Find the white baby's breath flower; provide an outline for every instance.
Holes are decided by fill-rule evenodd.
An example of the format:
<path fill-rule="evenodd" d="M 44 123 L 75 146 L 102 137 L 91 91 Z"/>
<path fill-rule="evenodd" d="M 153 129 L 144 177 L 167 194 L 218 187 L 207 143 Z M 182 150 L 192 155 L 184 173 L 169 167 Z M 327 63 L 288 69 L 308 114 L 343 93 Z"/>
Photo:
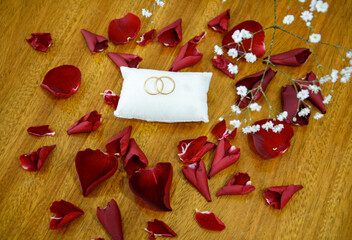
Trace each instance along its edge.
<path fill-rule="evenodd" d="M 273 129 L 274 125 L 272 121 L 270 121 L 266 122 L 266 123 L 262 125 L 262 128 L 267 131 L 270 129 Z"/>
<path fill-rule="evenodd" d="M 349 72 L 348 74 L 344 74 L 340 79 L 341 83 L 346 83 L 350 80 L 351 76 L 351 75 Z"/>
<path fill-rule="evenodd" d="M 352 74 L 352 67 L 350 66 L 348 66 L 344 68 L 339 72 L 343 75 L 348 74 Z"/>
<path fill-rule="evenodd" d="M 248 127 L 242 128 L 242 132 L 245 134 L 251 133 L 252 129 L 251 126 L 246 126 Z"/>
<path fill-rule="evenodd" d="M 352 51 L 350 51 L 346 53 L 346 57 L 350 59 L 352 58 Z"/>
<path fill-rule="evenodd" d="M 338 77 L 339 71 L 335 69 L 333 69 L 331 75 L 331 82 L 334 83 L 337 81 Z"/>
<path fill-rule="evenodd" d="M 155 0 L 156 4 L 162 7 L 163 7 L 165 3 L 161 0 Z"/>
<path fill-rule="evenodd" d="M 246 61 L 250 63 L 254 63 L 257 59 L 256 55 L 255 55 L 252 53 L 247 53 L 245 56 Z"/>
<path fill-rule="evenodd" d="M 309 27 L 311 26 L 311 22 L 306 22 L 306 26 Z"/>
<path fill-rule="evenodd" d="M 309 84 L 308 89 L 312 91 L 316 94 L 322 89 L 316 85 L 310 85 Z"/>
<path fill-rule="evenodd" d="M 325 13 L 328 9 L 329 5 L 327 2 L 324 2 L 320 0 L 315 4 L 317 5 L 315 5 L 317 12 L 321 12 Z"/>
<path fill-rule="evenodd" d="M 272 131 L 275 133 L 280 133 L 284 127 L 284 125 L 283 124 L 279 124 L 277 125 L 272 128 Z"/>
<path fill-rule="evenodd" d="M 316 10 L 316 6 L 317 0 L 311 0 L 311 2 L 309 6 L 310 7 L 310 11 L 315 11 Z"/>
<path fill-rule="evenodd" d="M 223 55 L 223 51 L 222 48 L 217 45 L 215 45 L 214 48 L 214 52 L 218 55 Z"/>
<path fill-rule="evenodd" d="M 237 49 L 233 48 L 232 48 L 227 52 L 229 53 L 226 53 L 234 59 L 238 56 L 238 52 Z"/>
<path fill-rule="evenodd" d="M 224 119 L 225 118 L 221 117 L 218 119 L 220 122 L 224 120 Z"/>
<path fill-rule="evenodd" d="M 305 89 L 303 89 L 297 93 L 297 98 L 302 101 L 303 101 L 309 97 L 309 91 Z"/>
<path fill-rule="evenodd" d="M 153 14 L 149 11 L 150 10 L 145 9 L 142 9 L 142 15 L 148 18 Z"/>
<path fill-rule="evenodd" d="M 309 115 L 310 113 L 310 109 L 309 108 L 305 108 L 303 109 L 298 112 L 298 116 L 300 117 L 304 117 Z"/>
<path fill-rule="evenodd" d="M 233 74 L 237 74 L 238 72 L 238 66 L 236 65 L 231 64 L 233 63 L 229 63 L 227 69 L 228 67 L 228 71 Z"/>
<path fill-rule="evenodd" d="M 325 83 L 330 81 L 331 80 L 331 76 L 329 75 L 328 75 L 321 77 L 319 80 L 319 82 L 321 85 Z"/>
<path fill-rule="evenodd" d="M 242 96 L 240 97 L 244 97 L 246 96 L 248 91 L 246 87 L 244 86 L 239 86 L 235 89 L 237 89 L 237 95 Z"/>
<path fill-rule="evenodd" d="M 242 29 L 240 33 L 243 40 L 244 39 L 248 39 L 252 38 L 252 36 L 251 32 L 245 29 Z"/>
<path fill-rule="evenodd" d="M 254 133 L 260 131 L 261 126 L 258 124 L 254 125 L 252 125 L 251 128 L 252 133 Z"/>
<path fill-rule="evenodd" d="M 299 0 L 299 2 L 303 3 L 307 0 Z"/>
<path fill-rule="evenodd" d="M 329 94 L 328 96 L 324 97 L 323 103 L 326 104 L 328 104 L 331 100 L 332 96 Z"/>
<path fill-rule="evenodd" d="M 239 128 L 241 124 L 241 121 L 239 120 L 232 120 L 228 123 L 233 126 L 235 127 L 233 128 Z"/>
<path fill-rule="evenodd" d="M 294 16 L 292 15 L 288 15 L 284 17 L 283 22 L 284 24 L 289 25 L 294 21 Z"/>
<path fill-rule="evenodd" d="M 235 43 L 238 43 L 242 41 L 242 37 L 241 32 L 240 30 L 236 30 L 232 35 L 232 39 L 233 39 Z"/>
<path fill-rule="evenodd" d="M 241 109 L 236 105 L 232 105 L 231 108 L 232 112 L 237 113 L 235 114 L 240 114 L 241 113 Z"/>
<path fill-rule="evenodd" d="M 309 36 L 309 41 L 313 43 L 317 43 L 320 42 L 321 38 L 321 35 L 319 34 L 314 33 Z"/>
<path fill-rule="evenodd" d="M 249 106 L 251 110 L 251 111 L 255 111 L 260 112 L 261 108 L 262 108 L 259 104 L 255 103 L 251 103 L 253 104 L 249 104 L 251 105 Z"/>
<path fill-rule="evenodd" d="M 349 63 L 350 63 L 351 67 L 352 65 L 352 58 Z"/>
<path fill-rule="evenodd" d="M 314 119 L 318 120 L 323 117 L 323 114 L 322 114 L 318 112 L 316 112 L 314 116 Z"/>
<path fill-rule="evenodd" d="M 302 12 L 300 17 L 306 22 L 308 22 L 312 20 L 313 18 L 313 16 L 312 12 L 311 12 L 307 10 Z"/>
<path fill-rule="evenodd" d="M 286 111 L 281 112 L 283 113 L 278 114 L 276 118 L 280 121 L 282 121 L 287 118 L 288 114 L 288 112 Z"/>

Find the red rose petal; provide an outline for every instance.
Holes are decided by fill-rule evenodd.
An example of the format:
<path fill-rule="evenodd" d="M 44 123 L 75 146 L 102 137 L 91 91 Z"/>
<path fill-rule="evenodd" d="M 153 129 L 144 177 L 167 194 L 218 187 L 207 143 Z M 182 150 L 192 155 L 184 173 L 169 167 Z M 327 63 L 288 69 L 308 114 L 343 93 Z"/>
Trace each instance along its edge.
<path fill-rule="evenodd" d="M 292 184 L 288 186 L 280 186 L 272 187 L 265 189 L 264 193 L 264 197 L 268 204 L 272 206 L 277 209 L 282 209 L 296 192 L 302 189 L 304 187 L 301 185 L 294 185 Z"/>
<path fill-rule="evenodd" d="M 71 221 L 79 216 L 84 214 L 83 210 L 82 210 L 76 206 L 69 202 L 62 200 L 61 201 L 57 201 L 53 202 L 50 208 L 50 211 L 55 214 L 50 220 L 50 229 L 54 230 L 59 228 Z"/>
<path fill-rule="evenodd" d="M 137 41 L 137 44 L 141 46 L 145 46 L 154 39 L 154 38 L 156 31 L 157 30 L 153 29 L 152 30 L 145 33 L 144 33 L 139 41 Z"/>
<path fill-rule="evenodd" d="M 250 104 L 252 97 L 254 102 L 258 101 L 262 96 L 262 91 L 256 89 L 262 82 L 262 89 L 265 93 L 265 91 L 270 82 L 274 77 L 277 73 L 270 68 L 267 68 L 266 72 L 264 73 L 264 70 L 254 74 L 245 77 L 241 79 L 235 84 L 236 88 L 240 86 L 245 86 L 248 90 L 253 90 L 252 94 L 249 93 L 248 95 L 241 100 L 241 99 L 240 95 L 237 101 L 239 103 L 239 107 L 242 108 L 248 107 L 249 102 Z M 263 77 L 264 74 L 264 78 Z"/>
<path fill-rule="evenodd" d="M 129 185 L 132 192 L 148 204 L 153 207 L 161 211 L 170 211 L 172 210 L 170 205 L 169 196 L 173 173 L 173 169 L 172 165 L 168 161 L 163 163 L 157 163 L 155 167 L 150 169 L 144 169 L 137 172 L 132 175 L 129 179 Z"/>
<path fill-rule="evenodd" d="M 129 149 L 125 159 L 124 160 L 124 168 L 126 172 L 130 175 L 131 175 L 137 171 L 144 169 L 148 166 L 148 162 L 147 158 L 140 148 L 139 147 L 133 138 L 131 140 L 130 138 Z"/>
<path fill-rule="evenodd" d="M 68 135 L 74 134 L 77 133 L 89 133 L 95 131 L 101 124 L 101 114 L 100 114 L 96 111 L 92 111 L 84 116 L 70 127 L 67 131 Z"/>
<path fill-rule="evenodd" d="M 140 56 L 131 54 L 120 53 L 116 53 L 108 52 L 108 55 L 111 60 L 119 67 L 125 66 L 126 67 L 134 68 L 138 68 L 139 63 L 143 60 Z"/>
<path fill-rule="evenodd" d="M 109 234 L 113 240 L 123 240 L 122 222 L 119 208 L 115 200 L 111 198 L 111 200 L 105 208 L 101 209 L 97 206 L 97 216 L 100 222 Z"/>
<path fill-rule="evenodd" d="M 141 22 L 138 16 L 135 15 L 131 13 L 127 13 L 123 18 L 117 19 L 112 20 L 109 25 L 108 32 L 108 36 L 110 41 L 117 45 L 120 44 L 125 44 L 136 37 L 140 29 Z"/>
<path fill-rule="evenodd" d="M 95 239 L 91 239 L 94 240 L 104 240 L 104 238 L 93 238 Z"/>
<path fill-rule="evenodd" d="M 307 48 L 298 48 L 286 52 L 275 55 L 270 56 L 270 61 L 275 64 L 279 65 L 294 66 L 300 66 L 307 62 L 308 59 L 311 53 L 309 49 Z M 264 58 L 267 59 L 269 58 Z"/>
<path fill-rule="evenodd" d="M 244 53 L 244 50 L 247 52 L 251 52 L 257 56 L 259 58 L 261 58 L 265 53 L 265 42 L 264 44 L 265 34 L 263 30 L 262 32 L 263 28 L 260 23 L 257 22 L 252 20 L 248 20 L 250 21 L 245 21 L 237 25 L 228 32 L 224 37 L 221 44 L 227 48 L 236 48 L 240 53 Z M 252 39 L 246 39 L 242 41 L 242 45 L 241 43 L 236 44 L 232 38 L 233 33 L 237 30 L 241 31 L 243 29 L 249 31 L 253 34 L 254 33 L 256 33 L 253 37 L 252 49 L 250 51 Z M 258 31 L 262 31 L 261 32 L 257 33 Z M 243 48 L 244 45 L 244 49 Z"/>
<path fill-rule="evenodd" d="M 157 38 L 158 42 L 162 43 L 165 46 L 175 46 L 181 42 L 182 40 L 182 20 L 181 18 L 177 20 L 169 25 L 165 27 L 158 33 Z"/>
<path fill-rule="evenodd" d="M 212 62 L 214 66 L 220 70 L 231 78 L 234 79 L 235 76 L 236 75 L 228 71 L 228 66 L 231 62 L 232 65 L 233 63 L 222 55 L 217 55 L 212 58 Z"/>
<path fill-rule="evenodd" d="M 291 126 L 283 122 L 277 121 L 270 119 L 264 119 L 253 123 L 256 125 L 262 125 L 268 121 L 272 121 L 274 125 L 283 124 L 284 128 L 279 133 L 275 133 L 270 129 L 267 131 L 262 128 L 256 133 L 251 133 L 253 140 L 254 146 L 257 152 L 264 158 L 270 159 L 277 157 L 282 154 L 285 153 L 290 146 L 290 141 L 294 134 L 293 130 Z"/>
<path fill-rule="evenodd" d="M 226 168 L 238 161 L 238 160 L 240 156 L 240 149 L 234 146 L 231 146 L 228 139 L 222 139 L 219 143 L 216 149 L 214 157 L 211 168 L 209 172 L 208 177 L 209 178 L 213 177 L 216 174 Z"/>
<path fill-rule="evenodd" d="M 21 167 L 27 171 L 36 171 L 40 170 L 44 163 L 45 163 L 46 159 L 50 153 L 56 146 L 57 145 L 53 145 L 51 146 L 44 146 L 38 149 L 37 150 L 37 151 L 26 154 L 21 155 L 20 158 L 21 163 Z"/>
<path fill-rule="evenodd" d="M 153 222 L 149 221 L 148 220 L 147 227 L 145 230 L 150 233 L 149 239 L 153 240 L 156 239 L 156 236 L 167 237 L 176 237 L 177 235 L 169 226 L 162 221 L 159 220 L 155 218 Z"/>
<path fill-rule="evenodd" d="M 87 44 L 90 51 L 94 54 L 104 51 L 107 47 L 108 49 L 108 41 L 105 37 L 95 34 L 84 29 L 81 29 L 81 32 L 85 38 Z"/>
<path fill-rule="evenodd" d="M 226 127 L 226 122 L 227 121 L 223 120 L 221 121 L 215 125 L 211 132 L 219 141 L 224 138 L 228 139 L 232 139 L 236 136 L 237 130 L 238 129 L 231 130 Z"/>
<path fill-rule="evenodd" d="M 230 9 L 227 10 L 216 17 L 210 21 L 208 23 L 208 28 L 213 30 L 217 32 L 223 33 L 227 31 L 228 27 L 228 22 L 230 18 Z"/>
<path fill-rule="evenodd" d="M 125 155 L 129 146 L 130 135 L 131 133 L 132 128 L 133 127 L 129 126 L 127 127 L 112 138 L 105 144 L 106 152 L 110 154 L 118 157 L 123 156 Z"/>
<path fill-rule="evenodd" d="M 214 143 L 208 142 L 207 143 L 207 138 L 206 136 L 202 136 L 195 139 L 188 139 L 180 141 L 177 147 L 178 149 L 178 155 L 181 161 L 185 163 L 194 163 L 200 160 L 203 155 L 216 146 Z"/>
<path fill-rule="evenodd" d="M 105 90 L 103 94 L 103 97 L 106 104 L 111 106 L 115 109 L 117 108 L 119 100 L 120 97 L 111 90 Z"/>
<path fill-rule="evenodd" d="M 216 195 L 216 196 L 229 195 L 240 195 L 247 194 L 255 190 L 255 188 L 251 183 L 249 175 L 246 173 L 237 172 L 234 176 L 224 187 L 220 189 Z"/>
<path fill-rule="evenodd" d="M 68 98 L 75 93 L 78 89 L 81 83 L 81 74 L 80 70 L 76 67 L 71 65 L 63 65 L 52 69 L 46 74 L 42 83 L 40 86 L 45 89 L 49 91 L 57 97 L 62 98 Z"/>
<path fill-rule="evenodd" d="M 205 165 L 203 161 L 204 160 L 201 160 L 197 162 L 189 165 L 184 166 L 182 169 L 183 174 L 190 183 L 197 188 L 200 193 L 205 197 L 208 202 L 211 202 L 211 198 L 208 185 L 208 181 L 206 169 Z"/>
<path fill-rule="evenodd" d="M 29 134 L 40 137 L 43 136 L 54 136 L 56 132 L 49 129 L 49 125 L 41 125 L 39 126 L 33 126 L 28 128 L 27 131 Z"/>
<path fill-rule="evenodd" d="M 51 45 L 52 43 L 51 33 L 32 33 L 30 38 L 25 40 L 36 50 L 39 51 L 46 52 Z"/>
<path fill-rule="evenodd" d="M 113 175 L 117 171 L 118 164 L 115 158 L 99 150 L 86 149 L 78 152 L 75 159 L 75 163 L 76 169 L 80 183 L 83 195 L 87 196 L 97 184 L 107 179 Z"/>
<path fill-rule="evenodd" d="M 210 230 L 217 231 L 221 231 L 225 229 L 226 227 L 222 221 L 212 212 L 207 211 L 201 212 L 197 210 L 196 209 L 196 214 L 195 216 L 198 223 L 201 227 Z"/>

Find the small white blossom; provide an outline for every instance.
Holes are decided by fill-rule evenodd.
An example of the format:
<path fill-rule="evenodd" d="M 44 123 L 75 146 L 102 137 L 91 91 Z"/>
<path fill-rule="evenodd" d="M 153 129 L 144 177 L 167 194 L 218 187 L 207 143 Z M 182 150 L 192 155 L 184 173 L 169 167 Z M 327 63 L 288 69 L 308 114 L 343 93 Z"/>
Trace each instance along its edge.
<path fill-rule="evenodd" d="M 286 111 L 284 111 L 278 115 L 277 116 L 276 118 L 280 121 L 282 121 L 287 118 L 288 114 L 288 112 Z"/>
<path fill-rule="evenodd" d="M 233 126 L 235 127 L 233 128 L 239 128 L 241 124 L 241 121 L 239 120 L 232 120 L 228 123 Z"/>
<path fill-rule="evenodd" d="M 302 101 L 303 101 L 309 97 L 309 91 L 305 89 L 303 89 L 297 93 L 297 98 Z"/>
<path fill-rule="evenodd" d="M 255 55 L 252 53 L 247 53 L 245 56 L 246 61 L 250 63 L 254 63 L 257 59 L 256 55 Z"/>
<path fill-rule="evenodd" d="M 237 113 L 235 114 L 240 114 L 241 113 L 241 109 L 236 105 L 232 105 L 231 108 L 232 112 Z"/>
<path fill-rule="evenodd" d="M 227 52 L 229 53 L 226 53 L 234 59 L 238 56 L 238 52 L 237 49 L 233 48 L 232 48 Z"/>
<path fill-rule="evenodd" d="M 283 22 L 284 24 L 289 25 L 294 21 L 294 16 L 292 15 L 288 15 L 284 17 Z"/>
<path fill-rule="evenodd" d="M 218 55 L 223 55 L 223 51 L 222 48 L 217 45 L 215 45 L 214 48 L 214 52 Z"/>
<path fill-rule="evenodd" d="M 242 132 L 245 134 L 251 133 L 252 128 L 250 127 L 252 126 L 248 126 L 244 128 L 242 128 Z"/>
<path fill-rule="evenodd" d="M 283 124 L 279 124 L 277 125 L 272 128 L 272 131 L 275 133 L 280 133 L 284 127 L 284 125 Z"/>
<path fill-rule="evenodd" d="M 340 78 L 341 83 L 346 83 L 350 80 L 351 76 L 351 74 L 347 73 L 349 74 L 344 74 L 341 78 L 341 80 Z"/>
<path fill-rule="evenodd" d="M 329 94 L 328 96 L 324 97 L 324 101 L 323 102 L 324 104 L 328 104 L 331 100 L 332 96 Z"/>
<path fill-rule="evenodd" d="M 305 108 L 303 109 L 298 112 L 298 116 L 300 117 L 304 117 L 309 115 L 310 113 L 310 109 L 309 108 Z"/>
<path fill-rule="evenodd" d="M 254 133 L 259 131 L 261 127 L 259 124 L 255 124 L 257 125 L 253 125 L 252 128 L 252 132 Z"/>
<path fill-rule="evenodd" d="M 306 22 L 308 22 L 312 20 L 313 18 L 313 16 L 312 12 L 311 12 L 307 10 L 302 12 L 300 17 Z"/>
<path fill-rule="evenodd" d="M 245 29 L 242 29 L 240 34 L 241 34 L 242 39 L 248 39 L 252 38 L 252 36 L 251 32 Z"/>
<path fill-rule="evenodd" d="M 270 121 L 266 122 L 266 123 L 262 125 L 262 128 L 267 131 L 270 129 L 273 129 L 274 125 L 272 121 Z"/>
<path fill-rule="evenodd" d="M 222 0 L 223 3 L 227 1 L 226 0 Z"/>
<path fill-rule="evenodd" d="M 321 12 L 325 13 L 328 9 L 329 5 L 327 2 L 324 2 L 320 0 L 315 4 L 317 5 L 315 5 L 317 12 Z"/>
<path fill-rule="evenodd" d="M 261 108 L 262 108 L 259 104 L 255 103 L 251 103 L 253 104 L 249 104 L 251 105 L 249 106 L 251 110 L 251 111 L 255 111 L 260 112 Z"/>
<path fill-rule="evenodd" d="M 316 6 L 317 0 L 311 0 L 311 2 L 309 6 L 310 7 L 310 11 L 315 11 L 316 10 Z"/>
<path fill-rule="evenodd" d="M 352 67 L 350 66 L 344 68 L 339 72 L 343 75 L 350 74 L 352 74 Z"/>
<path fill-rule="evenodd" d="M 241 31 L 240 30 L 236 30 L 232 35 L 232 39 L 233 39 L 235 43 L 238 43 L 242 41 Z"/>
<path fill-rule="evenodd" d="M 346 57 L 350 59 L 352 58 L 352 51 L 350 51 L 346 53 Z"/>
<path fill-rule="evenodd" d="M 149 11 L 150 10 L 145 9 L 142 9 L 142 15 L 148 18 L 153 14 Z"/>
<path fill-rule="evenodd" d="M 308 89 L 312 91 L 316 94 L 322 89 L 316 85 L 312 84 L 314 85 L 310 85 L 309 84 Z"/>
<path fill-rule="evenodd" d="M 163 7 L 165 3 L 161 0 L 155 0 L 156 4 L 162 7 Z"/>
<path fill-rule="evenodd" d="M 339 71 L 335 69 L 333 69 L 331 75 L 331 82 L 334 83 L 337 81 L 338 77 Z"/>
<path fill-rule="evenodd" d="M 299 0 L 299 2 L 303 3 L 307 0 Z"/>
<path fill-rule="evenodd" d="M 218 119 L 220 122 L 224 120 L 224 119 L 225 118 L 221 117 Z"/>
<path fill-rule="evenodd" d="M 314 119 L 318 120 L 323 117 L 323 114 L 322 114 L 318 112 L 316 112 L 314 116 Z"/>
<path fill-rule="evenodd" d="M 311 26 L 311 22 L 306 22 L 306 26 L 309 27 Z"/>
<path fill-rule="evenodd" d="M 235 89 L 237 89 L 237 95 L 242 96 L 240 97 L 244 97 L 246 96 L 248 91 L 246 87 L 244 86 L 239 86 Z"/>
<path fill-rule="evenodd" d="M 233 74 L 237 74 L 238 72 L 238 66 L 236 65 L 231 64 L 233 63 L 229 63 L 227 69 L 228 67 L 228 71 Z"/>
<path fill-rule="evenodd" d="M 321 77 L 319 81 L 320 84 L 323 84 L 330 81 L 331 80 L 331 76 L 330 75 L 326 75 L 326 76 Z"/>
<path fill-rule="evenodd" d="M 352 65 L 352 58 L 349 63 L 350 63 L 351 67 Z"/>
<path fill-rule="evenodd" d="M 320 42 L 321 38 L 321 35 L 319 34 L 314 33 L 309 36 L 309 41 L 313 43 L 317 43 Z"/>

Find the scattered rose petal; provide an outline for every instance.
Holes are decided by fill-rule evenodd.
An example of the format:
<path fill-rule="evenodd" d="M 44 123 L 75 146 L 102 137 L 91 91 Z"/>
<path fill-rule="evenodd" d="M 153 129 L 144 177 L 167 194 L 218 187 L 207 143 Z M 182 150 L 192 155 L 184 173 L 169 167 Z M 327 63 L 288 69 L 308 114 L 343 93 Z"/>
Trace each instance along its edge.
<path fill-rule="evenodd" d="M 105 146 L 106 150 L 106 152 L 110 154 L 118 157 L 123 156 L 125 155 L 129 146 L 130 136 L 132 128 L 131 126 L 128 126 L 108 141 Z"/>
<path fill-rule="evenodd" d="M 46 74 L 42 83 L 40 86 L 45 89 L 49 91 L 57 97 L 62 98 L 68 98 L 76 92 L 80 86 L 81 82 L 81 74 L 80 70 L 76 67 L 71 65 L 63 65 L 52 69 Z"/>
<path fill-rule="evenodd" d="M 84 214 L 83 210 L 82 210 L 76 206 L 69 202 L 62 200 L 61 201 L 57 201 L 53 202 L 50 208 L 50 211 L 55 214 L 54 215 L 50 220 L 50 229 L 54 230 L 59 228 L 71 221 L 79 216 Z"/>
<path fill-rule="evenodd" d="M 155 240 L 157 236 L 166 237 L 176 237 L 177 235 L 169 226 L 162 221 L 156 219 L 155 218 L 153 222 L 149 221 L 148 220 L 147 227 L 145 230 L 150 233 L 149 238 L 149 239 L 154 240 Z"/>
<path fill-rule="evenodd" d="M 245 86 L 248 90 L 253 90 L 252 94 L 249 93 L 246 97 L 242 98 L 242 101 L 240 95 L 237 101 L 239 103 L 239 107 L 242 108 L 246 108 L 251 101 L 252 97 L 253 99 L 252 103 L 257 101 L 262 97 L 263 93 L 262 93 L 263 90 L 264 93 L 270 82 L 274 77 L 276 74 L 275 70 L 274 72 L 270 67 L 266 70 L 265 74 L 264 70 L 254 74 L 245 77 L 241 79 L 235 84 L 236 88 L 240 86 Z M 255 89 L 259 87 L 262 82 L 262 90 L 262 91 L 260 89 Z"/>
<path fill-rule="evenodd" d="M 80 183 L 83 195 L 86 196 L 89 194 L 96 185 L 112 176 L 116 171 L 118 166 L 118 162 L 114 157 L 107 154 L 99 150 L 86 149 L 78 152 L 75 159 L 75 163 L 76 169 Z"/>
<path fill-rule="evenodd" d="M 228 139 L 221 139 L 216 149 L 214 157 L 211 168 L 209 172 L 208 177 L 209 178 L 213 177 L 216 174 L 226 168 L 238 161 L 238 160 L 240 156 L 240 149 L 236 147 L 231 145 Z"/>
<path fill-rule="evenodd" d="M 178 55 L 174 61 L 169 71 L 173 71 L 175 72 L 180 70 L 181 69 L 192 66 L 194 65 L 200 61 L 204 53 L 200 53 L 197 48 L 196 48 L 200 41 L 202 39 L 206 36 L 204 31 L 200 36 L 197 36 L 188 41 L 181 49 Z"/>
<path fill-rule="evenodd" d="M 144 33 L 139 41 L 137 41 L 137 44 L 141 46 L 145 46 L 154 39 L 154 38 L 156 31 L 157 30 L 153 29 L 152 30 L 145 33 Z"/>
<path fill-rule="evenodd" d="M 97 206 L 97 216 L 100 222 L 109 234 L 113 240 L 123 240 L 122 222 L 119 208 L 115 200 L 111 199 L 107 206 L 105 208 L 101 209 Z"/>
<path fill-rule="evenodd" d="M 227 75 L 234 80 L 235 74 L 231 73 L 228 69 L 228 65 L 233 63 L 222 55 L 217 55 L 213 57 L 212 60 L 213 65 Z"/>
<path fill-rule="evenodd" d="M 111 60 L 119 67 L 125 66 L 126 67 L 134 68 L 138 68 L 139 64 L 143 59 L 140 56 L 131 54 L 121 53 L 116 53 L 108 52 L 108 55 Z"/>
<path fill-rule="evenodd" d="M 119 19 L 115 19 L 111 21 L 109 25 L 108 32 L 109 40 L 115 44 L 117 45 L 120 44 L 125 44 L 136 37 L 140 29 L 141 22 L 138 16 L 135 15 L 131 13 L 127 13 L 125 16 Z"/>
<path fill-rule="evenodd" d="M 55 132 L 49 129 L 49 125 L 42 125 L 38 126 L 33 126 L 28 128 L 27 131 L 29 134 L 40 137 L 43 136 L 54 136 L 55 134 Z"/>
<path fill-rule="evenodd" d="M 94 240 L 104 240 L 104 238 L 93 238 L 95 239 L 91 239 Z"/>
<path fill-rule="evenodd" d="M 290 146 L 290 141 L 294 134 L 293 130 L 291 126 L 283 122 L 277 121 L 270 119 L 264 119 L 254 123 L 254 125 L 259 125 L 261 126 L 267 122 L 272 121 L 274 125 L 282 124 L 285 127 L 279 132 L 275 133 L 270 129 L 267 131 L 261 127 L 258 132 L 250 133 L 252 137 L 255 149 L 263 158 L 271 159 L 277 157 L 282 154 L 285 153 Z"/>
<path fill-rule="evenodd" d="M 84 116 L 70 127 L 67 131 L 68 135 L 79 133 L 89 133 L 95 131 L 101 124 L 101 114 L 100 114 L 96 111 L 92 111 Z"/>
<path fill-rule="evenodd" d="M 36 50 L 39 51 L 46 52 L 51 45 L 52 43 L 51 33 L 32 33 L 30 38 L 25 40 Z"/>
<path fill-rule="evenodd" d="M 111 106 L 115 109 L 117 108 L 119 100 L 120 97 L 111 90 L 105 90 L 103 94 L 103 96 L 105 103 Z"/>
<path fill-rule="evenodd" d="M 245 21 L 237 25 L 228 32 L 224 37 L 221 44 L 227 48 L 235 48 L 238 50 L 240 55 L 243 55 L 245 51 L 246 53 L 251 52 L 259 58 L 261 58 L 265 53 L 265 45 L 264 41 L 265 37 L 265 32 L 260 30 L 263 30 L 263 27 L 258 22 L 251 20 L 247 21 Z M 251 47 L 252 38 L 248 39 L 246 39 L 242 41 L 243 45 L 241 43 L 237 44 L 236 44 L 232 38 L 233 33 L 237 30 L 242 31 L 240 30 L 244 29 L 252 33 L 252 34 L 255 33 L 257 34 L 254 35 L 253 36 L 252 50 Z M 256 33 L 257 32 L 260 31 L 262 32 Z M 244 45 L 244 50 L 243 48 Z"/>
<path fill-rule="evenodd" d="M 87 44 L 90 51 L 94 54 L 104 51 L 107 47 L 108 49 L 108 41 L 105 37 L 95 34 L 84 29 L 81 29 L 81 32 L 85 38 Z"/>
<path fill-rule="evenodd" d="M 282 209 L 296 192 L 302 189 L 304 187 L 301 185 L 294 185 L 292 184 L 288 186 L 280 186 L 272 187 L 265 189 L 264 193 L 264 197 L 268 204 L 272 206 L 277 209 Z"/>
<path fill-rule="evenodd" d="M 44 146 L 38 149 L 37 150 L 37 151 L 26 154 L 21 155 L 20 158 L 21 163 L 21 167 L 27 171 L 36 171 L 40 170 L 44 163 L 45 163 L 46 159 L 50 153 L 56 146 L 57 145 L 52 145 L 50 146 Z"/>
<path fill-rule="evenodd" d="M 291 66 L 300 66 L 307 62 L 308 59 L 311 53 L 309 49 L 307 48 L 299 48 L 275 55 L 270 56 L 270 60 L 273 64 Z M 264 58 L 267 59 L 269 58 Z"/>
<path fill-rule="evenodd" d="M 228 22 L 230 18 L 230 9 L 227 10 L 216 17 L 210 21 L 208 23 L 208 28 L 213 30 L 217 32 L 223 33 L 227 31 L 228 27 Z"/>
<path fill-rule="evenodd" d="M 178 155 L 181 161 L 185 163 L 194 163 L 200 160 L 203 155 L 216 146 L 214 143 L 208 142 L 207 143 L 207 138 L 206 136 L 202 136 L 195 139 L 188 139 L 180 141 L 177 147 L 178 149 Z"/>
<path fill-rule="evenodd" d="M 130 175 L 131 175 L 137 171 L 144 169 L 148 166 L 148 162 L 147 158 L 143 152 L 139 147 L 133 138 L 131 140 L 130 138 L 129 149 L 125 159 L 124 160 L 124 168 L 126 172 Z"/>
<path fill-rule="evenodd" d="M 173 169 L 172 165 L 168 161 L 163 163 L 157 163 L 155 167 L 150 169 L 144 169 L 137 172 L 132 175 L 129 179 L 129 185 L 132 192 L 148 204 L 153 207 L 161 211 L 171 211 L 169 196 L 173 173 Z"/>
<path fill-rule="evenodd" d="M 237 130 L 238 129 L 234 129 L 232 130 L 228 129 L 226 125 L 226 121 L 224 120 L 221 121 L 215 125 L 211 132 L 219 141 L 225 138 L 228 139 L 232 139 L 236 136 Z"/>
<path fill-rule="evenodd" d="M 165 27 L 161 30 L 160 31 L 157 36 L 157 40 L 165 46 L 171 46 L 171 47 L 175 46 L 181 42 L 182 40 L 182 20 L 181 18 L 177 20 L 169 25 Z"/>
<path fill-rule="evenodd" d="M 221 231 L 225 229 L 226 227 L 222 221 L 212 212 L 208 211 L 201 212 L 201 211 L 196 210 L 196 214 L 195 216 L 198 223 L 201 227 L 210 230 L 217 231 Z"/>
<path fill-rule="evenodd" d="M 247 194 L 255 190 L 255 186 L 251 185 L 250 176 L 246 173 L 237 172 L 234 176 L 224 187 L 220 189 L 216 195 L 216 196 L 229 195 L 240 195 Z"/>

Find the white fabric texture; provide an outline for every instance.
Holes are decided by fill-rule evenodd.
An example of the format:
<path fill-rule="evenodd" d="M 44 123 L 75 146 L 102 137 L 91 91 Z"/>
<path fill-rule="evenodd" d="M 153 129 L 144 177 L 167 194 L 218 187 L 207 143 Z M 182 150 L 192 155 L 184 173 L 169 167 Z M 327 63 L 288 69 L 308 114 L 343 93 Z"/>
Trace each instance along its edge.
<path fill-rule="evenodd" d="M 176 122 L 196 122 L 198 121 L 209 122 L 207 99 L 207 94 L 212 75 L 212 72 L 174 72 L 145 69 L 141 69 L 121 67 L 121 72 L 124 79 L 118 105 L 113 115 L 121 118 L 134 119 L 139 119 L 148 121 L 165 122 L 171 123 Z M 172 78 L 176 84 L 166 78 L 162 78 L 164 85 L 163 92 L 169 92 L 175 87 L 173 92 L 167 95 L 160 94 L 154 95 L 147 94 L 146 90 L 152 93 L 157 93 L 155 83 L 155 79 L 152 79 L 145 84 L 146 80 L 151 77 L 161 77 L 166 76 Z M 161 82 L 158 82 L 159 90 L 161 89 Z"/>

